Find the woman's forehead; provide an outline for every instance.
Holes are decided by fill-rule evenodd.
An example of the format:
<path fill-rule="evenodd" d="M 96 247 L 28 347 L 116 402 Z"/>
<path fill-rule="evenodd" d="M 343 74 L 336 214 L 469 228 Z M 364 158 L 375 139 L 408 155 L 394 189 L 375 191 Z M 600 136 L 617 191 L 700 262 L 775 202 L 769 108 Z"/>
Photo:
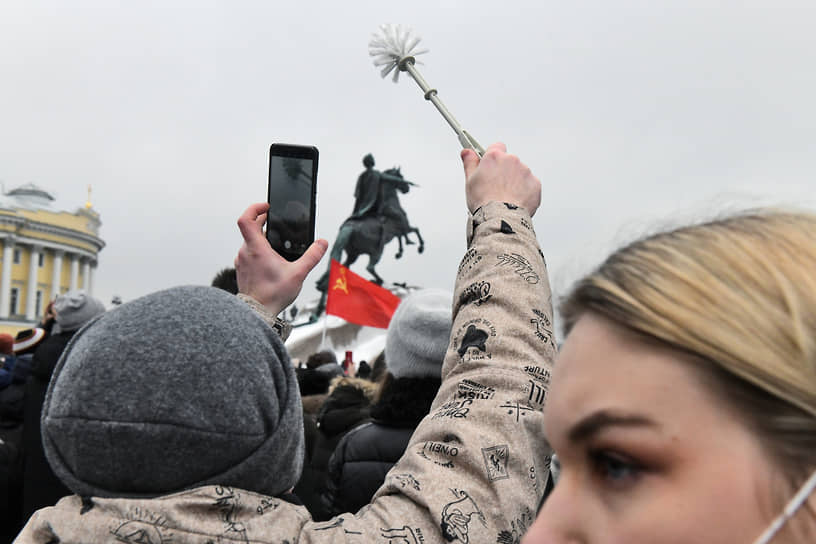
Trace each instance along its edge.
<path fill-rule="evenodd" d="M 683 353 L 643 342 L 623 328 L 600 316 L 585 314 L 575 324 L 556 361 L 546 415 L 548 428 L 568 425 L 599 410 L 642 415 L 656 420 L 675 419 L 678 413 L 692 411 L 713 406 L 708 392 L 702 390 L 689 357 Z"/>

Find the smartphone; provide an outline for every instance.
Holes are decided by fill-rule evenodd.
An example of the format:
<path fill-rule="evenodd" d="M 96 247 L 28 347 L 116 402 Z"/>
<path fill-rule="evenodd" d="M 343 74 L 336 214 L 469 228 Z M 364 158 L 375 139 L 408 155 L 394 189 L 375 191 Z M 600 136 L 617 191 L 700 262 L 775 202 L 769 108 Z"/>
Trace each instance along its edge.
<path fill-rule="evenodd" d="M 266 226 L 266 237 L 273 249 L 289 261 L 297 260 L 314 241 L 317 175 L 318 167 L 318 151 L 317 147 L 275 143 L 270 146 L 268 191 L 269 208 Z"/>

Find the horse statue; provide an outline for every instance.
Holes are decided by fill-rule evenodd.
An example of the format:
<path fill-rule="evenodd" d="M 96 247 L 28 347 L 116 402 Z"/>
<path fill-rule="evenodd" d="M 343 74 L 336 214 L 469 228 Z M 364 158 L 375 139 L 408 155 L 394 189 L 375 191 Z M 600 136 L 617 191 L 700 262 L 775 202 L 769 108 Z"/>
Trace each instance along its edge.
<path fill-rule="evenodd" d="M 403 243 L 409 246 L 418 243 L 417 253 L 424 252 L 424 241 L 418 228 L 411 225 L 405 212 L 400 204 L 398 193 L 407 193 L 415 184 L 404 179 L 399 168 L 391 168 L 380 173 L 372 169 L 373 157 L 370 164 L 363 160 L 369 172 L 373 172 L 377 177 L 377 188 L 376 205 L 370 206 L 371 212 L 363 214 L 356 213 L 360 205 L 355 205 L 355 214 L 344 221 L 340 228 L 330 253 L 331 258 L 348 267 L 362 255 L 368 255 L 367 271 L 371 274 L 373 282 L 381 285 L 384 281 L 375 268 L 381 259 L 386 245 L 396 237 L 399 245 L 395 258 L 402 258 L 404 251 Z M 315 316 L 319 316 L 324 311 L 328 288 L 329 269 L 327 270 L 316 283 L 318 290 L 323 291 Z M 360 193 L 361 184 L 358 180 L 358 204 L 364 198 Z M 416 234 L 417 243 L 410 239 L 409 234 Z M 342 260 L 343 252 L 346 257 Z"/>

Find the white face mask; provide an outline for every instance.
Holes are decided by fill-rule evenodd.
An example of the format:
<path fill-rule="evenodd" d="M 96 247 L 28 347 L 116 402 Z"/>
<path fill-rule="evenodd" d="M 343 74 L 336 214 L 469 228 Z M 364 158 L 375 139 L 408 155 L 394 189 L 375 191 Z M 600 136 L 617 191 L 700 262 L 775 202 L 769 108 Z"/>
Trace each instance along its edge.
<path fill-rule="evenodd" d="M 803 485 L 785 507 L 783 511 L 755 541 L 753 544 L 768 544 L 789 519 L 793 517 L 796 512 L 804 503 L 816 488 L 816 472 L 815 470 L 808 480 Z"/>

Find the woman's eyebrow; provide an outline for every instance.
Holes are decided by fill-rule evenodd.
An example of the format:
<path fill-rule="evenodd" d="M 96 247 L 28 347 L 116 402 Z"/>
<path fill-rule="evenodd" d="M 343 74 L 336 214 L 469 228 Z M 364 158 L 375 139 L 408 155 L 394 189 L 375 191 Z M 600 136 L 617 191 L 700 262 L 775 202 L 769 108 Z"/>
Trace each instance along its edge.
<path fill-rule="evenodd" d="M 643 415 L 633 414 L 617 413 L 612 411 L 602 410 L 593 413 L 581 420 L 570 429 L 567 435 L 570 442 L 581 442 L 586 440 L 606 427 L 613 426 L 636 427 L 649 427 L 656 428 L 660 425 Z"/>

